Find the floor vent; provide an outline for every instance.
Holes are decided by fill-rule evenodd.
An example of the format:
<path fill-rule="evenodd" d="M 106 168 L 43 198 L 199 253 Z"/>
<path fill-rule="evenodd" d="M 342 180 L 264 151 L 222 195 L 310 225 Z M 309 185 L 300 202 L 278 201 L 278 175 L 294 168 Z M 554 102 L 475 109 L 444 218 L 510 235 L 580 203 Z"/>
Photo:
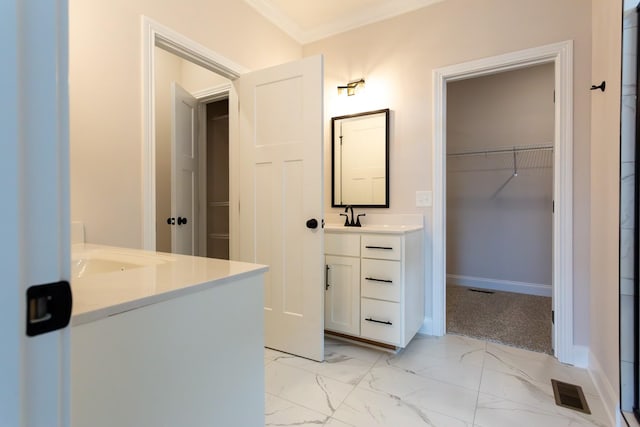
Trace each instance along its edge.
<path fill-rule="evenodd" d="M 563 407 L 571 409 L 588 414 L 592 414 L 588 405 L 581 387 L 577 385 L 566 383 L 553 379 L 551 379 L 555 400 L 557 405 Z"/>
<path fill-rule="evenodd" d="M 470 287 L 469 291 L 473 292 L 489 294 L 494 294 L 494 292 L 492 291 L 476 289 L 471 289 Z"/>

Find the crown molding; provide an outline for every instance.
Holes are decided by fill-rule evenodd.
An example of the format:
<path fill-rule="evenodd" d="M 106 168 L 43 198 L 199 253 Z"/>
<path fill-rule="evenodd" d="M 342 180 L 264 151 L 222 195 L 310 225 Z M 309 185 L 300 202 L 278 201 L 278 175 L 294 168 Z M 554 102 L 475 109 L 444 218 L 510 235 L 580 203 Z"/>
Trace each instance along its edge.
<path fill-rule="evenodd" d="M 445 0 L 394 0 L 381 3 L 377 6 L 365 9 L 356 15 L 346 16 L 325 24 L 307 29 L 302 28 L 270 0 L 243 0 L 249 5 L 279 28 L 301 44 L 306 44 L 363 26 L 384 20 L 443 1 Z"/>

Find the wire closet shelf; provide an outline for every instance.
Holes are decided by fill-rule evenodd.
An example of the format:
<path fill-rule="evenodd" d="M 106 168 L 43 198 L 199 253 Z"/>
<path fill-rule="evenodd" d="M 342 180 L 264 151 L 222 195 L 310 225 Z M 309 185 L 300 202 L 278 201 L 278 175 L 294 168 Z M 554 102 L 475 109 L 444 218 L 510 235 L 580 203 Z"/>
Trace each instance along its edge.
<path fill-rule="evenodd" d="M 490 171 L 501 170 L 512 170 L 514 175 L 517 176 L 519 170 L 530 169 L 543 169 L 552 168 L 553 164 L 553 143 L 546 143 L 544 144 L 515 146 L 509 147 L 502 147 L 480 150 L 476 150 L 447 153 L 448 172 Z M 480 162 L 477 160 L 485 160 Z"/>

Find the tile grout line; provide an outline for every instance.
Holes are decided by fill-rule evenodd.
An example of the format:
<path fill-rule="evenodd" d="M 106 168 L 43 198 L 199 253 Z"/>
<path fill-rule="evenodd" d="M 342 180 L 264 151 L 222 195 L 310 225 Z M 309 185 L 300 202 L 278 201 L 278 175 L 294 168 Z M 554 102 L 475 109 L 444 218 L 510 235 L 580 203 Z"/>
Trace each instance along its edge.
<path fill-rule="evenodd" d="M 478 387 L 476 401 L 474 410 L 474 414 L 472 422 L 472 426 L 476 426 L 476 419 L 478 408 L 479 396 L 483 378 L 484 374 L 486 358 L 487 354 L 487 342 L 485 339 L 484 343 L 485 345 L 484 347 L 482 364 L 480 376 L 480 380 L 478 384 Z"/>
<path fill-rule="evenodd" d="M 376 365 L 385 354 L 380 354 L 376 361 L 372 363 L 368 370 L 363 374 L 359 381 L 355 384 L 351 390 L 340 403 L 335 409 L 329 419 L 335 419 L 340 422 L 346 424 L 351 425 L 345 421 L 339 419 L 334 417 L 335 414 L 341 406 L 345 404 L 346 401 L 349 397 L 356 389 L 360 384 Z"/>

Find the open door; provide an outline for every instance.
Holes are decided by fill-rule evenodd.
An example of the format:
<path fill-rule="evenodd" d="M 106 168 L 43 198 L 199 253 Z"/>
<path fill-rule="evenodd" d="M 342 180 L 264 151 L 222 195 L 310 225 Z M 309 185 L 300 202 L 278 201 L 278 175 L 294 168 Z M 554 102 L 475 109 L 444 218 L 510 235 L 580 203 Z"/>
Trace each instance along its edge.
<path fill-rule="evenodd" d="M 265 346 L 318 361 L 324 360 L 324 316 L 323 252 L 324 238 L 322 227 L 323 206 L 323 57 L 317 56 L 244 75 L 234 82 L 239 96 L 239 149 L 240 235 L 239 240 L 241 260 L 269 265 L 270 269 L 265 278 L 264 296 L 265 316 Z"/>
<path fill-rule="evenodd" d="M 170 226 L 172 226 L 171 235 L 171 244 L 173 253 L 189 255 L 197 255 L 196 248 L 198 247 L 196 198 L 197 194 L 197 163 L 197 99 L 175 82 L 172 82 L 172 136 L 171 211 Z"/>
<path fill-rule="evenodd" d="M 0 158 L 0 171 L 3 220 L 0 224 L 0 269 L 2 276 L 0 293 L 0 426 L 25 427 L 68 427 L 70 423 L 70 327 L 64 327 L 69 315 L 69 294 L 65 292 L 65 316 L 56 309 L 62 300 L 50 290 L 67 288 L 70 275 L 69 148 L 68 69 L 68 5 L 66 0 L 39 2 L 10 0 L 0 3 L 0 37 L 2 41 L 3 65 L 0 69 L 0 102 L 2 154 Z M 34 287 L 56 283 L 52 286 Z"/>

